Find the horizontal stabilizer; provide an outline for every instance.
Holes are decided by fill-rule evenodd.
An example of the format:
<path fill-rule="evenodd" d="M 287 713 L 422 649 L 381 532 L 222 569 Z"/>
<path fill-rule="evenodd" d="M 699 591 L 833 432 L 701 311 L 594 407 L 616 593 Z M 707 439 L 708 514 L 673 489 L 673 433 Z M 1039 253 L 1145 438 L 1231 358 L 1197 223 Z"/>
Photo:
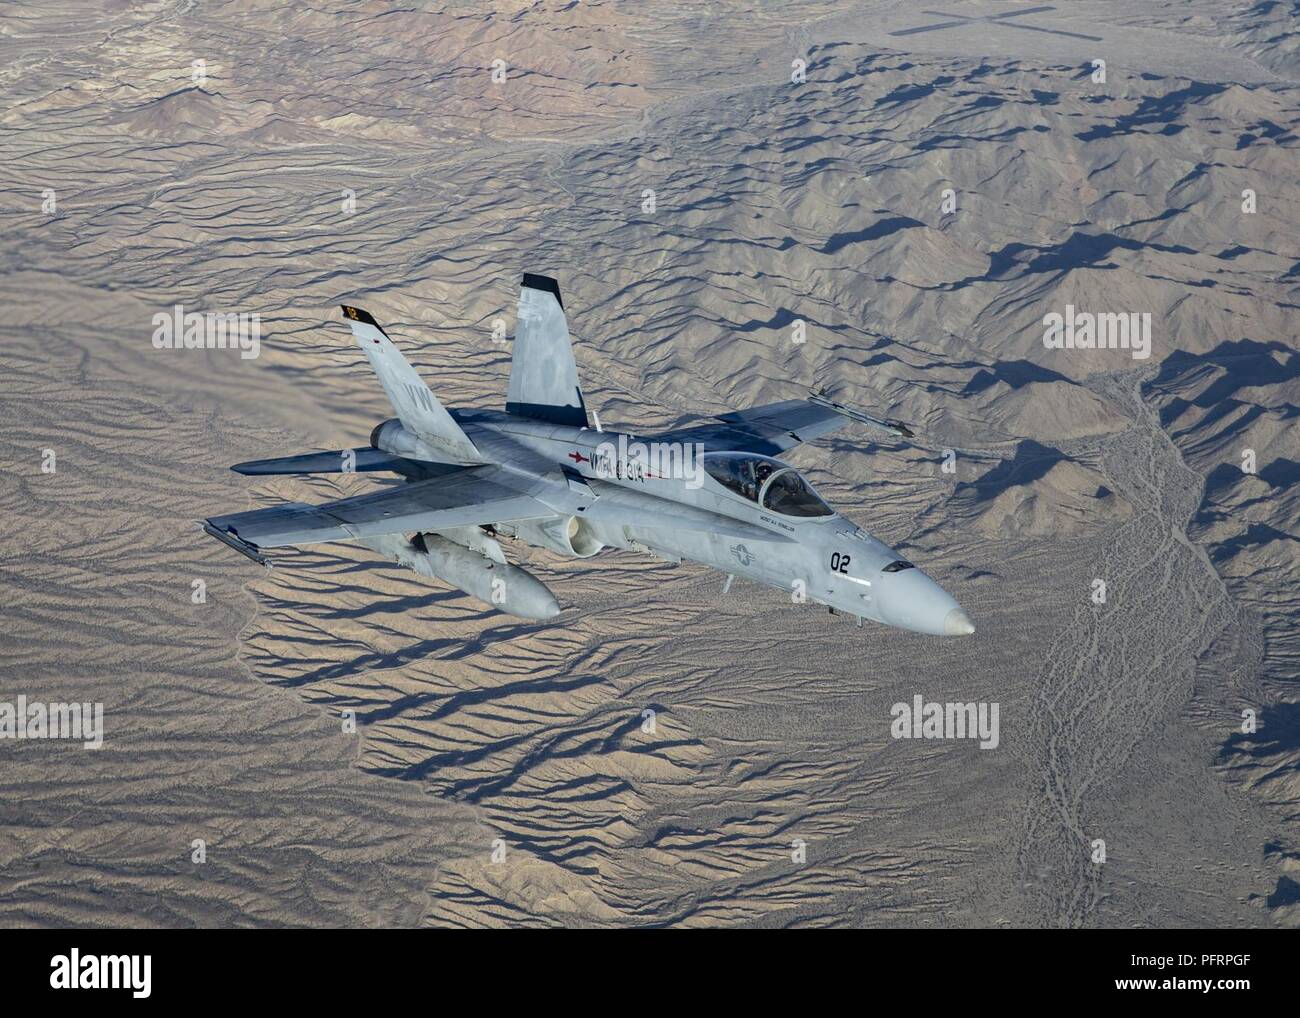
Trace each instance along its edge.
<path fill-rule="evenodd" d="M 243 475 L 295 475 L 385 471 L 406 474 L 420 469 L 420 463 L 368 447 L 347 450 L 317 452 L 277 458 L 243 462 L 229 468 Z"/>

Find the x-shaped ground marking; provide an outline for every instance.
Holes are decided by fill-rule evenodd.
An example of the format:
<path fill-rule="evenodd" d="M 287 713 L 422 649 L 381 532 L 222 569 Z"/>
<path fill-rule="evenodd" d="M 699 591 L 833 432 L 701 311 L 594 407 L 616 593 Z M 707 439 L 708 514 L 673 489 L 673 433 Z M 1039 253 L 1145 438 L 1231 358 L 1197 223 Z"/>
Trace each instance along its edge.
<path fill-rule="evenodd" d="M 1032 14 L 1055 10 L 1054 6 L 1041 6 L 984 16 L 970 16 L 932 11 L 920 12 L 935 17 L 953 19 L 935 24 L 891 32 L 890 36 L 903 36 L 928 32 L 977 23 L 994 23 L 1007 27 L 1092 41 L 1103 41 L 1101 37 L 1053 29 L 1020 24 L 1005 20 Z"/>

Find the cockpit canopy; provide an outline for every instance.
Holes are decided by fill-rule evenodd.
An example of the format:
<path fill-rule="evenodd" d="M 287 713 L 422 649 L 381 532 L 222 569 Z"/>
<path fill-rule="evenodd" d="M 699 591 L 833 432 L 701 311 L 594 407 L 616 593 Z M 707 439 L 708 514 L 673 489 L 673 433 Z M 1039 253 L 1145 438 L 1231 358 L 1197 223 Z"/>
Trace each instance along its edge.
<path fill-rule="evenodd" d="M 821 517 L 833 515 L 833 510 L 823 502 L 812 487 L 793 467 L 768 457 L 745 453 L 705 453 L 704 470 L 716 481 L 732 492 L 772 512 L 793 517 Z"/>

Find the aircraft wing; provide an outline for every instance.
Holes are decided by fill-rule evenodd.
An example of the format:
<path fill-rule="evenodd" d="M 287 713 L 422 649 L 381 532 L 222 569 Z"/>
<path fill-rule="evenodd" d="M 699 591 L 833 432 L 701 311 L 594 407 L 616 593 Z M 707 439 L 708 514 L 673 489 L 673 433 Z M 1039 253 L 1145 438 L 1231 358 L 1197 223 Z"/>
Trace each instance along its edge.
<path fill-rule="evenodd" d="M 654 440 L 687 443 L 702 442 L 706 450 L 720 450 L 777 455 L 803 442 L 810 441 L 836 430 L 846 423 L 846 419 L 833 410 L 802 400 L 789 400 L 718 416 L 717 422 L 697 426 L 656 436 Z"/>
<path fill-rule="evenodd" d="M 719 415 L 716 422 L 655 436 L 654 440 L 687 443 L 702 442 L 706 450 L 749 452 L 765 455 L 777 455 L 799 444 L 813 440 L 837 430 L 850 420 L 882 428 L 897 436 L 912 437 L 911 431 L 897 422 L 876 418 L 834 402 L 820 394 L 813 394 L 808 400 L 789 400 Z"/>
<path fill-rule="evenodd" d="M 438 531 L 458 527 L 556 516 L 555 511 L 523 490 L 518 480 L 496 466 L 468 467 L 447 475 L 319 505 L 293 503 L 207 519 L 203 530 L 251 558 L 264 563 L 260 549 L 311 544 L 418 531 Z"/>

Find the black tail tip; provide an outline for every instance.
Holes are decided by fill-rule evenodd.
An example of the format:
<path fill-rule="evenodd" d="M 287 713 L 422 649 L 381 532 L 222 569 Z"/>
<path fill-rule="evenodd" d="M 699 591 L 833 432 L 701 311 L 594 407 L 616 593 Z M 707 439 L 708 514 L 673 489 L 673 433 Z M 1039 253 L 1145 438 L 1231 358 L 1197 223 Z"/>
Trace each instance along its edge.
<path fill-rule="evenodd" d="M 363 309 L 347 305 L 341 305 L 341 310 L 346 318 L 379 327 L 377 322 L 370 313 Z"/>
<path fill-rule="evenodd" d="M 561 308 L 564 308 L 558 282 L 553 278 L 535 274 L 524 273 L 522 284 L 524 288 L 537 290 L 550 293 L 555 297 Z"/>

